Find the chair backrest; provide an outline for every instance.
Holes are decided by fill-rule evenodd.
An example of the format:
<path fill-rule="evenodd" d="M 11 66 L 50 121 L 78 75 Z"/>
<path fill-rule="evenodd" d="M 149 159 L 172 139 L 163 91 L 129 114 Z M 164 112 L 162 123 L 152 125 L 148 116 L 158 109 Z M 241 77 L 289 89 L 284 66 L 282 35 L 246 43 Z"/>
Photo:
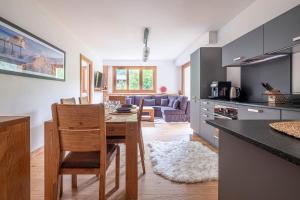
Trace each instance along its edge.
<path fill-rule="evenodd" d="M 79 103 L 82 104 L 89 104 L 89 101 L 87 96 L 85 97 L 79 97 Z"/>
<path fill-rule="evenodd" d="M 53 121 L 55 125 L 54 130 L 59 138 L 60 147 L 61 151 L 72 151 L 76 152 L 97 151 L 105 151 L 106 147 L 105 115 L 104 107 L 103 104 L 91 105 L 93 104 L 85 105 L 74 105 L 52 104 L 52 111 Z"/>
<path fill-rule="evenodd" d="M 61 104 L 72 104 L 70 105 L 76 104 L 76 101 L 74 97 L 70 98 L 64 98 L 60 99 Z"/>
<path fill-rule="evenodd" d="M 126 104 L 126 96 L 118 96 L 112 95 L 114 96 L 109 96 L 109 101 L 120 101 L 121 104 Z"/>

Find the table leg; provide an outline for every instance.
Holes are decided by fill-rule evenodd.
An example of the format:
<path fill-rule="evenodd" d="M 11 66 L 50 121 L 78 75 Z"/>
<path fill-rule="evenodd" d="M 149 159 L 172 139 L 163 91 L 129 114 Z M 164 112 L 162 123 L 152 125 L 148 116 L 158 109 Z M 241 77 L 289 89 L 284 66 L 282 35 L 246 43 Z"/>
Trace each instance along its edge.
<path fill-rule="evenodd" d="M 150 121 L 153 122 L 154 122 L 154 111 L 152 111 L 149 113 L 151 117 L 150 116 Z"/>
<path fill-rule="evenodd" d="M 138 123 L 136 122 L 129 122 L 127 123 L 126 124 L 126 199 L 129 200 L 137 200 L 138 198 L 138 160 L 137 156 L 138 152 L 137 153 L 138 135 Z"/>
<path fill-rule="evenodd" d="M 59 184 L 58 179 L 59 153 L 60 155 L 58 138 L 54 137 L 54 135 L 52 123 L 48 122 L 45 122 L 45 130 L 44 134 L 45 138 L 44 153 L 44 165 L 45 173 L 44 171 L 45 185 L 45 195 L 44 199 L 47 200 L 56 200 L 58 199 L 59 191 Z"/>

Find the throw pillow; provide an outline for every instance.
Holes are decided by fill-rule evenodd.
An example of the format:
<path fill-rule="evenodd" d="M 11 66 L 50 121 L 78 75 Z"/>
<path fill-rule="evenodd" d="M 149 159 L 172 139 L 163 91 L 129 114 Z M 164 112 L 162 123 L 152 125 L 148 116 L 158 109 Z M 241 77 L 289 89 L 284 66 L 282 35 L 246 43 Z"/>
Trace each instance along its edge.
<path fill-rule="evenodd" d="M 155 99 L 144 99 L 144 106 L 155 106 Z"/>
<path fill-rule="evenodd" d="M 180 104 L 180 100 L 178 99 L 176 100 L 175 100 L 172 108 L 177 109 L 179 108 Z"/>
<path fill-rule="evenodd" d="M 127 96 L 126 100 L 126 104 L 129 104 L 127 105 L 132 104 L 134 104 L 132 102 L 132 98 L 128 98 Z"/>
<path fill-rule="evenodd" d="M 169 101 L 168 107 L 169 105 L 169 107 L 173 107 L 173 105 L 175 101 L 177 98 L 177 96 L 170 96 L 168 97 Z"/>
<path fill-rule="evenodd" d="M 179 106 L 180 110 L 186 111 L 188 100 L 189 99 L 185 96 L 181 96 L 178 98 L 180 101 L 180 108 Z"/>
<path fill-rule="evenodd" d="M 163 106 L 167 107 L 169 102 L 169 100 L 167 99 L 161 99 L 161 106 Z"/>

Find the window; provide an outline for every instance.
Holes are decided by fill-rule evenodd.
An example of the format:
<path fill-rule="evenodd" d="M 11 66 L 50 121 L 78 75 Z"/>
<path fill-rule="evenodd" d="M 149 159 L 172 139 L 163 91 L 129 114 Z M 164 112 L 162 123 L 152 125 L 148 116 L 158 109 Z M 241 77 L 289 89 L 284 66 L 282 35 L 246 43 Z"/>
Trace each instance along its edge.
<path fill-rule="evenodd" d="M 127 67 L 121 66 L 123 67 L 114 66 L 113 69 L 113 92 L 118 93 L 155 93 L 156 91 L 156 67 L 154 66 L 146 66 L 142 67 L 136 66 Z"/>

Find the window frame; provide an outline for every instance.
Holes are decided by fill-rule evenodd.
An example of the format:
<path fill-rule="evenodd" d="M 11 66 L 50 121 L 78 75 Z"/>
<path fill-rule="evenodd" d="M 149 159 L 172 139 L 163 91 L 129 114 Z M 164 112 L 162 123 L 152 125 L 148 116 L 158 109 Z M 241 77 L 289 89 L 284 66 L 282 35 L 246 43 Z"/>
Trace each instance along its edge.
<path fill-rule="evenodd" d="M 112 68 L 113 86 L 113 93 L 156 93 L 157 89 L 157 84 L 156 86 L 157 80 L 157 67 L 155 66 L 113 66 Z M 131 70 L 132 69 L 138 69 L 139 71 L 139 90 L 129 90 L 129 70 Z M 125 90 L 119 90 L 115 87 L 117 86 L 116 73 L 117 69 L 125 69 L 127 78 L 126 81 L 127 89 Z M 143 87 L 143 69 L 149 69 L 153 71 L 153 89 L 151 90 L 144 90 Z"/>

